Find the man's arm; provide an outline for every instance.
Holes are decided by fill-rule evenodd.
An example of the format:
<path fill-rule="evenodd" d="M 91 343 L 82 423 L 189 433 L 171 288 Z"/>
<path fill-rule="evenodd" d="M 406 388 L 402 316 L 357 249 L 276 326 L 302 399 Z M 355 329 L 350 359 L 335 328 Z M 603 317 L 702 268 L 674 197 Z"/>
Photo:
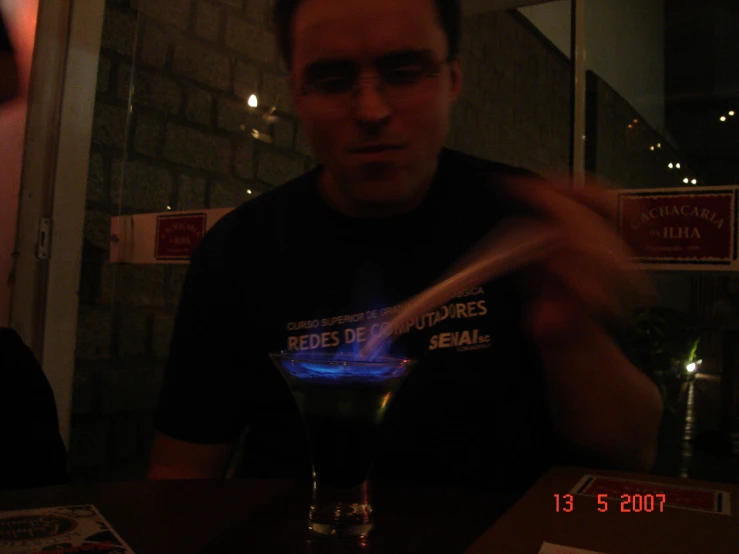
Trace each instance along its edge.
<path fill-rule="evenodd" d="M 147 478 L 153 480 L 182 479 L 216 479 L 223 478 L 234 446 L 230 444 L 219 444 L 209 445 L 197 444 L 179 440 L 158 432 L 155 436 L 150 461 Z"/>
<path fill-rule="evenodd" d="M 582 324 L 577 331 L 540 345 L 548 380 L 550 404 L 556 429 L 568 445 L 579 451 L 612 461 L 617 467 L 633 471 L 650 471 L 655 460 L 657 435 L 663 411 L 662 400 L 657 387 L 647 376 L 631 364 L 612 338 L 595 323 L 589 321 Z"/>
<path fill-rule="evenodd" d="M 632 365 L 600 321 L 616 321 L 629 311 L 623 300 L 641 301 L 652 289 L 646 274 L 635 270 L 630 260 L 633 256 L 618 234 L 616 225 L 617 195 L 592 183 L 587 188 L 574 190 L 531 179 L 517 179 L 506 187 L 507 193 L 529 212 L 550 223 L 561 242 L 556 253 L 541 261 L 526 272 L 525 291 L 528 303 L 526 325 L 543 359 L 549 390 L 549 402 L 555 426 L 564 440 L 578 452 L 596 456 L 607 463 L 629 470 L 646 471 L 652 468 L 662 409 L 661 397 L 657 388 L 648 377 Z"/>

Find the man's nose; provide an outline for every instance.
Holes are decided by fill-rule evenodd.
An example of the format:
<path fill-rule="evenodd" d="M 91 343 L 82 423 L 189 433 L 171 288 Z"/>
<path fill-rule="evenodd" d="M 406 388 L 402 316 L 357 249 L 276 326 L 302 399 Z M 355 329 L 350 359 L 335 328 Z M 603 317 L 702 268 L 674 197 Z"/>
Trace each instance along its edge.
<path fill-rule="evenodd" d="M 387 121 L 391 114 L 391 107 L 382 88 L 381 82 L 376 78 L 370 78 L 361 81 L 358 85 L 355 97 L 355 118 L 361 124 L 375 126 L 383 123 Z"/>

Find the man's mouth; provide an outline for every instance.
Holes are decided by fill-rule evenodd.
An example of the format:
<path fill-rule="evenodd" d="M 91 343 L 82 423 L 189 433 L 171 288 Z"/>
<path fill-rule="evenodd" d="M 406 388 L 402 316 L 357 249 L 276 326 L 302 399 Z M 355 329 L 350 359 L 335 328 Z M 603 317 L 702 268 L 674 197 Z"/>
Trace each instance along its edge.
<path fill-rule="evenodd" d="M 357 148 L 349 149 L 350 153 L 359 154 L 380 153 L 394 150 L 398 150 L 404 147 L 400 145 L 382 144 L 377 144 L 373 145 L 369 145 Z"/>

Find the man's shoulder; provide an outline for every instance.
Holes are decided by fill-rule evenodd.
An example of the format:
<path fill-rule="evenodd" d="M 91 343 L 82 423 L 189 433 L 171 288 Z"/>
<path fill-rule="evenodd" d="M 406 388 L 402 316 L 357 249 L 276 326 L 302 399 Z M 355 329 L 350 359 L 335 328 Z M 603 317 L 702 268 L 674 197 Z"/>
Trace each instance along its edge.
<path fill-rule="evenodd" d="M 315 182 L 315 172 L 311 171 L 264 193 L 240 205 L 225 215 L 208 231 L 199 249 L 219 250 L 223 249 L 228 250 L 232 245 L 232 240 L 240 241 L 248 234 L 258 233 L 260 242 L 268 239 L 271 231 L 277 232 L 280 224 L 285 221 L 295 221 L 297 216 L 301 213 L 301 209 L 315 192 L 312 187 Z"/>

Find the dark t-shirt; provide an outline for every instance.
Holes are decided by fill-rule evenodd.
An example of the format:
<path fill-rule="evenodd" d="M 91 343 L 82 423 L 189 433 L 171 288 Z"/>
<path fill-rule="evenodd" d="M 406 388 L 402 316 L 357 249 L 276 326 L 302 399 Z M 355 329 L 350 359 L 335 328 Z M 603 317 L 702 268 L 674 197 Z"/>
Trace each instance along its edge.
<path fill-rule="evenodd" d="M 181 300 L 157 418 L 157 429 L 171 437 L 197 443 L 222 443 L 234 440 L 249 426 L 240 475 L 275 476 L 310 476 L 307 440 L 297 407 L 268 353 L 283 350 L 353 350 L 374 331 L 377 317 L 435 282 L 466 249 L 514 210 L 496 190 L 506 176 L 522 174 L 521 170 L 444 149 L 430 192 L 419 206 L 408 214 L 380 219 L 355 219 L 340 214 L 323 203 L 316 184 L 320 168 L 245 204 L 228 214 L 209 232 L 193 256 Z M 419 360 L 391 406 L 383 428 L 384 440 L 373 470 L 373 479 L 488 485 L 521 491 L 562 455 L 550 421 L 543 370 L 537 350 L 522 331 L 522 309 L 514 275 L 466 291 L 444 306 L 409 323 L 390 351 Z"/>

